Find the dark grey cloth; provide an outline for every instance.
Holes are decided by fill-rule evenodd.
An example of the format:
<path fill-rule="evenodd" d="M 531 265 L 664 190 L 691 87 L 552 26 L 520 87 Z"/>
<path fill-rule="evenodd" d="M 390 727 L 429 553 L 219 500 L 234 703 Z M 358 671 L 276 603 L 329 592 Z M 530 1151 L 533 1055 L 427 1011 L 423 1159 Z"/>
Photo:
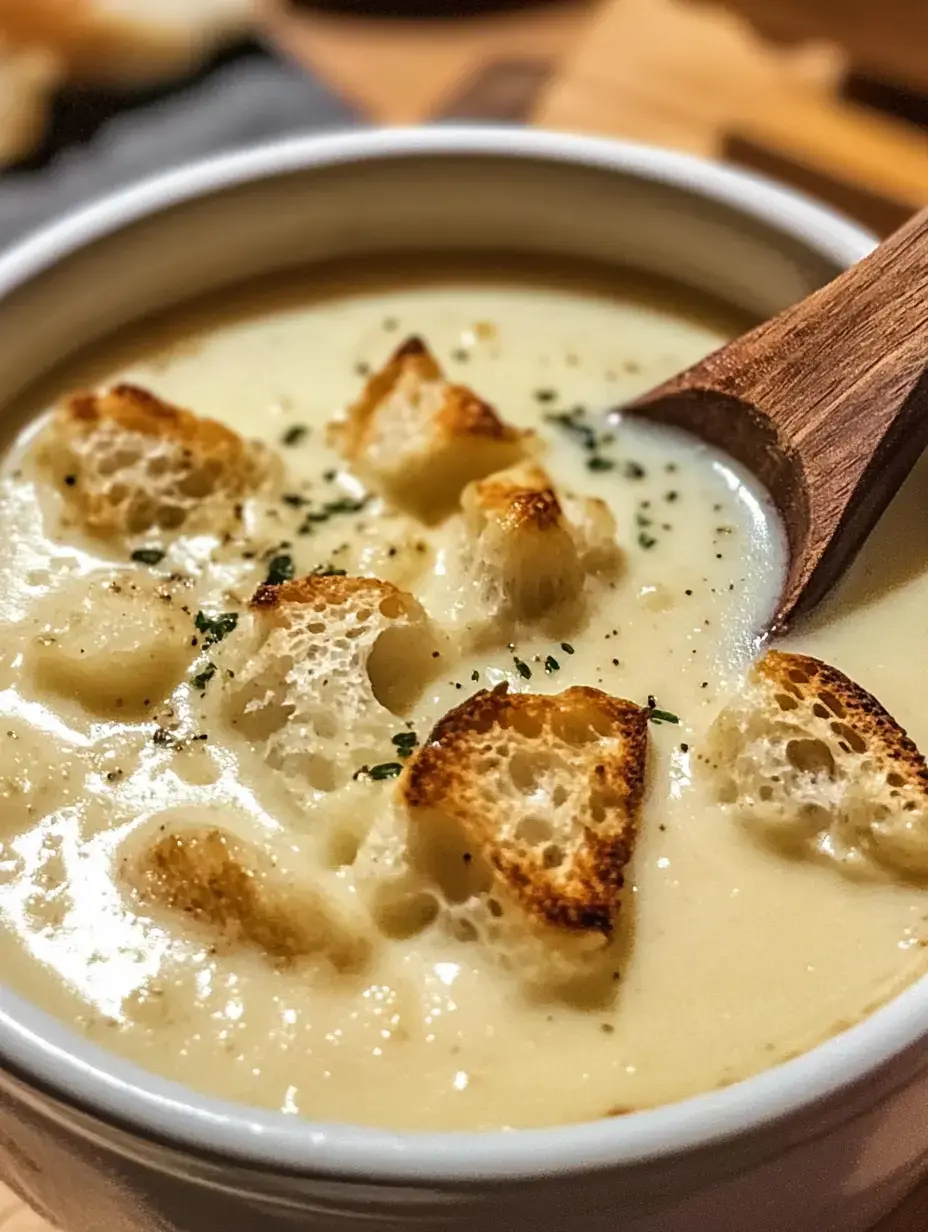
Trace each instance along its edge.
<path fill-rule="evenodd" d="M 153 173 L 203 157 L 279 137 L 321 129 L 343 127 L 359 120 L 356 113 L 300 68 L 257 52 L 222 64 L 186 86 L 142 106 L 134 106 L 121 114 L 117 109 L 85 144 L 70 145 L 54 153 L 45 167 L 8 172 L 0 177 L 0 249 L 34 228 L 78 206 Z"/>

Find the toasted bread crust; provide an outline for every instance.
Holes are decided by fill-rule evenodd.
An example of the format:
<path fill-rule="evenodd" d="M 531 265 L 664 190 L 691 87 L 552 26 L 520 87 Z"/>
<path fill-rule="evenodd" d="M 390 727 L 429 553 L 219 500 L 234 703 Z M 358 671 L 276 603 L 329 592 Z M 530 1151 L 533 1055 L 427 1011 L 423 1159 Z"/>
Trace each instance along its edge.
<path fill-rule="evenodd" d="M 363 451 L 368 434 L 379 407 L 392 393 L 404 377 L 410 377 L 424 384 L 439 384 L 445 379 L 442 369 L 421 338 L 412 336 L 399 346 L 383 368 L 369 378 L 361 395 L 348 409 L 345 420 L 331 426 L 331 435 L 347 458 L 354 459 Z M 444 388 L 442 402 L 435 418 L 435 427 L 439 436 L 445 438 L 476 437 L 498 441 L 516 441 L 527 434 L 502 421 L 493 407 L 465 386 L 448 383 Z"/>
<path fill-rule="evenodd" d="M 756 677 L 794 697 L 806 701 L 817 698 L 824 712 L 818 717 L 829 718 L 833 732 L 859 751 L 861 740 L 873 751 L 896 765 L 906 778 L 928 793 L 928 767 L 923 756 L 906 732 L 876 698 L 833 666 L 813 657 L 771 649 L 754 667 Z"/>
<path fill-rule="evenodd" d="M 547 924 L 571 931 L 598 931 L 608 936 L 616 926 L 625 867 L 632 855 L 644 786 L 648 716 L 639 706 L 587 687 L 575 687 L 555 696 L 509 694 L 504 684 L 491 691 L 480 691 L 441 719 L 409 765 L 396 790 L 409 810 L 439 810 L 459 823 L 480 855 L 500 874 L 525 911 Z M 539 750 L 564 749 L 573 758 L 575 775 L 586 775 L 577 820 L 582 824 L 582 838 L 561 867 L 547 867 L 543 855 L 506 842 L 479 789 L 492 739 L 510 732 L 522 746 Z"/>
<path fill-rule="evenodd" d="M 393 584 L 376 578 L 343 576 L 319 576 L 310 575 L 277 584 L 261 584 L 250 602 L 254 609 L 278 609 L 287 605 L 321 604 L 327 607 L 339 605 L 364 597 L 376 603 L 392 602 L 397 609 L 390 615 L 398 615 L 417 604 L 413 597 Z"/>
<path fill-rule="evenodd" d="M 545 530 L 562 523 L 563 513 L 549 476 L 540 466 L 530 465 L 488 477 L 475 483 L 475 505 L 486 515 L 493 514 L 504 520 L 507 528 L 514 530 L 526 528 Z"/>
<path fill-rule="evenodd" d="M 181 912 L 228 943 L 254 946 L 282 965 L 310 955 L 324 954 L 338 970 L 354 970 L 364 964 L 370 948 L 366 937 L 352 934 L 320 901 L 288 889 L 264 854 L 214 826 L 165 833 L 127 869 L 128 878 L 143 903 Z"/>
<path fill-rule="evenodd" d="M 56 475 L 67 504 L 77 511 L 88 529 L 104 535 L 136 535 L 154 528 L 167 532 L 195 524 L 202 529 L 227 530 L 241 518 L 241 500 L 261 487 L 274 473 L 274 455 L 262 444 L 245 440 L 223 424 L 171 405 L 144 389 L 124 383 L 104 392 L 74 394 L 57 411 L 42 438 L 42 458 Z"/>
<path fill-rule="evenodd" d="M 128 384 L 119 384 L 104 393 L 78 392 L 65 401 L 62 414 L 76 425 L 90 429 L 108 420 L 125 431 L 164 439 L 186 446 L 200 453 L 228 453 L 236 457 L 244 456 L 247 443 L 233 431 L 217 421 L 199 417 L 188 411 L 168 403 L 144 388 Z"/>

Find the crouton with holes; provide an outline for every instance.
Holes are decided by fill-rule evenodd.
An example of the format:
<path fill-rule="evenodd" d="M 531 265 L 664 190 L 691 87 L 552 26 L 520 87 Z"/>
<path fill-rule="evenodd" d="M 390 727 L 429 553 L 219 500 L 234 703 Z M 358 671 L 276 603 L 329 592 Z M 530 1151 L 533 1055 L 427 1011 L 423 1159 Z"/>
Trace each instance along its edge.
<path fill-rule="evenodd" d="M 271 453 L 263 444 L 247 441 L 222 424 L 165 403 L 145 389 L 120 384 L 107 392 L 74 394 L 56 412 L 42 436 L 42 458 L 51 471 L 68 508 L 87 531 L 104 538 L 134 537 L 150 532 L 224 532 L 233 528 L 241 516 L 241 502 L 270 480 L 276 469 Z"/>
<path fill-rule="evenodd" d="M 928 771 L 924 758 L 900 726 L 876 699 L 838 670 L 812 657 L 771 650 L 757 663 L 746 690 L 725 709 L 715 723 L 705 756 L 718 797 L 751 831 L 782 851 L 824 861 L 850 874 L 895 874 L 918 878 L 928 877 Z"/>
<path fill-rule="evenodd" d="M 495 622 L 529 624 L 547 620 L 567 625 L 582 609 L 586 579 L 595 574 L 613 574 L 621 563 L 614 518 L 604 502 L 571 497 L 566 509 L 545 470 L 536 464 L 524 464 L 469 484 L 462 497 L 465 544 L 465 583 L 469 592 L 476 590 L 487 615 Z"/>
<path fill-rule="evenodd" d="M 232 667 L 235 676 L 228 682 L 228 700 L 233 723 L 262 753 L 268 763 L 292 781 L 326 793 L 342 785 L 363 767 L 394 762 L 397 748 L 390 741 L 427 681 L 443 666 L 444 645 L 415 597 L 378 579 L 331 576 L 311 576 L 277 585 L 263 585 L 252 599 L 252 636 L 242 641 L 239 651 L 246 658 Z"/>
<path fill-rule="evenodd" d="M 466 387 L 448 382 L 434 357 L 419 338 L 410 338 L 368 382 L 360 398 L 348 408 L 343 419 L 330 424 L 330 440 L 369 488 L 383 495 L 389 503 L 428 523 L 436 523 L 455 510 L 465 484 L 513 464 L 527 455 L 531 434 L 504 423 L 494 409 Z"/>
<path fill-rule="evenodd" d="M 458 936 L 471 936 L 526 963 L 533 952 L 536 960 L 525 968 L 528 977 L 578 973 L 602 956 L 618 925 L 625 871 L 634 849 L 644 788 L 648 730 L 647 713 L 635 704 L 587 687 L 573 687 L 558 695 L 510 694 L 503 687 L 479 692 L 442 718 L 412 759 L 397 789 L 409 813 L 409 861 L 439 888 Z"/>
<path fill-rule="evenodd" d="M 123 876 L 142 905 L 182 914 L 213 943 L 227 947 L 249 946 L 261 951 L 275 963 L 288 964 L 303 958 L 322 958 L 341 972 L 359 971 L 370 957 L 370 939 L 351 925 L 319 889 L 283 874 L 265 853 L 218 827 L 179 827 L 158 835 L 154 842 L 125 859 Z"/>
<path fill-rule="evenodd" d="M 26 667 L 39 687 L 80 705 L 93 716 L 132 720 L 151 715 L 183 678 L 196 652 L 194 624 L 180 594 L 169 582 L 161 585 L 149 580 L 137 581 L 127 573 L 89 584 L 86 579 L 75 577 L 50 593 L 39 615 L 39 628 L 25 652 Z"/>

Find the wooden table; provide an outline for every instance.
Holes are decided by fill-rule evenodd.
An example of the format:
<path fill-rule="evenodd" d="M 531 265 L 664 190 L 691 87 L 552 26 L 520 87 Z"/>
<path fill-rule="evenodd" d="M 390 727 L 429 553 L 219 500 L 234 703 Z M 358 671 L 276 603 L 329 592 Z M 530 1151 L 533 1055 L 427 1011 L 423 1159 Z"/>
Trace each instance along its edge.
<path fill-rule="evenodd" d="M 650 141 L 734 161 L 772 173 L 829 200 L 880 231 L 887 231 L 928 197 L 928 0 L 732 0 L 727 10 L 699 0 L 560 0 L 507 14 L 450 22 L 395 22 L 291 12 L 280 0 L 268 0 L 268 27 L 283 50 L 307 64 L 375 121 L 394 124 L 449 118 L 505 119 Z M 0 1232 L 51 1232 L 50 1228 L 0 1185 Z M 878 1232 L 924 1232 L 928 1225 L 928 1185 L 881 1225 Z"/>

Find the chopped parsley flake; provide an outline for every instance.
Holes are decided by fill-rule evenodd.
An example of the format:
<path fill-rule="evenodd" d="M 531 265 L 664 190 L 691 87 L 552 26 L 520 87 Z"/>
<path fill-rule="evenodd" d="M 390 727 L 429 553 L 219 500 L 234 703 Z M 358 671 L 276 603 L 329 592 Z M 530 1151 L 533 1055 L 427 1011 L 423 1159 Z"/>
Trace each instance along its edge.
<path fill-rule="evenodd" d="M 566 642 L 562 642 L 560 645 L 562 650 L 569 655 L 573 655 L 575 652 L 574 647 L 570 644 Z"/>
<path fill-rule="evenodd" d="M 679 724 L 679 717 L 674 713 L 658 708 L 656 704 L 656 698 L 652 695 L 648 695 L 647 704 L 648 717 L 650 721 L 658 725 L 664 723 Z"/>
<path fill-rule="evenodd" d="M 531 668 L 523 661 L 517 657 L 514 657 L 514 663 L 519 675 L 524 679 L 530 679 L 532 675 Z"/>
<path fill-rule="evenodd" d="M 369 498 L 365 496 L 361 498 L 355 499 L 346 497 L 335 501 L 327 502 L 323 507 L 323 512 L 328 515 L 359 512 L 365 507 Z"/>
<path fill-rule="evenodd" d="M 479 681 L 479 672 L 476 668 L 471 675 L 471 681 L 475 682 Z"/>
<path fill-rule="evenodd" d="M 613 460 L 601 456 L 597 454 L 589 458 L 587 462 L 587 468 L 592 471 L 605 471 L 614 469 L 615 464 Z"/>
<path fill-rule="evenodd" d="M 373 780 L 378 781 L 395 778 L 399 776 L 402 772 L 403 766 L 398 762 L 389 762 L 380 764 L 370 767 L 367 771 L 367 776 Z"/>
<path fill-rule="evenodd" d="M 648 550 L 654 547 L 658 540 L 644 531 L 641 531 L 637 538 L 638 545 L 644 550 Z"/>
<path fill-rule="evenodd" d="M 284 493 L 281 498 L 283 503 L 294 508 L 299 508 L 304 506 L 310 502 L 302 495 L 295 493 Z"/>
<path fill-rule="evenodd" d="M 544 661 L 544 666 L 546 673 L 551 674 L 561 669 L 557 660 L 549 654 Z"/>
<path fill-rule="evenodd" d="M 215 664 L 209 662 L 199 673 L 192 678 L 192 686 L 197 690 L 204 691 L 209 683 L 217 672 Z"/>
<path fill-rule="evenodd" d="M 289 554 L 282 554 L 273 557 L 269 563 L 265 584 L 270 585 L 279 585 L 292 579 L 295 574 L 294 562 Z"/>
<path fill-rule="evenodd" d="M 398 754 L 401 758 L 406 758 L 410 756 L 418 743 L 418 738 L 415 732 L 409 731 L 405 731 L 397 734 L 392 737 L 392 743 L 396 746 Z"/>
<path fill-rule="evenodd" d="M 292 426 L 284 432 L 281 438 L 281 443 L 285 446 L 291 447 L 297 445 L 309 435 L 310 430 L 308 426 L 300 424 Z"/>
<path fill-rule="evenodd" d="M 597 447 L 597 437 L 594 429 L 585 423 L 581 422 L 584 412 L 582 408 L 577 408 L 570 412 L 550 413 L 544 416 L 545 421 L 557 425 L 565 431 L 576 438 L 583 447 L 591 451 L 595 451 Z"/>
<path fill-rule="evenodd" d="M 205 635 L 202 644 L 206 648 L 221 641 L 236 628 L 239 618 L 238 613 L 232 612 L 219 614 L 215 617 L 209 617 L 202 611 L 198 611 L 195 620 L 195 628 Z"/>
<path fill-rule="evenodd" d="M 646 469 L 638 462 L 631 460 L 627 460 L 623 465 L 623 474 L 625 478 L 636 480 L 643 479 L 647 473 Z"/>
<path fill-rule="evenodd" d="M 131 559 L 135 562 L 153 566 L 158 565 L 164 558 L 166 554 L 163 550 L 155 548 L 141 548 L 131 552 Z"/>
<path fill-rule="evenodd" d="M 329 565 L 317 565 L 311 571 L 309 576 L 323 577 L 346 576 L 346 570 Z"/>
<path fill-rule="evenodd" d="M 551 388 L 537 389 L 534 393 L 534 398 L 541 403 L 550 403 L 557 400 L 557 391 Z"/>

